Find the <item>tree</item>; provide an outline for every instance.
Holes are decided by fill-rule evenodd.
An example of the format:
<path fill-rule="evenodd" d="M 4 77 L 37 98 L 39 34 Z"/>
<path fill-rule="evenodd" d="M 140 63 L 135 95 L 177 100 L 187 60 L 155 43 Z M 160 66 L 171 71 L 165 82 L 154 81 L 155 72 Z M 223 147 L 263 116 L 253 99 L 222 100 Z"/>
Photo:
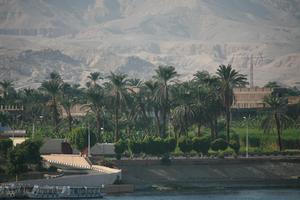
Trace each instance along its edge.
<path fill-rule="evenodd" d="M 263 128 L 265 132 L 271 132 L 269 131 L 275 127 L 276 127 L 277 133 L 279 150 L 281 151 L 283 149 L 281 136 L 283 131 L 284 125 L 289 121 L 290 121 L 289 117 L 285 114 L 287 109 L 287 99 L 283 97 L 279 97 L 275 95 L 270 95 L 264 99 L 264 101 L 269 107 L 267 114 L 263 120 L 262 121 L 262 128 Z"/>
<path fill-rule="evenodd" d="M 126 86 L 127 82 L 127 75 L 121 73 L 117 74 L 111 72 L 110 76 L 108 76 L 109 81 L 109 88 L 110 94 L 113 98 L 113 102 L 115 117 L 115 141 L 118 141 L 120 138 L 120 129 L 119 124 L 120 112 L 122 108 L 123 105 L 126 104 L 126 100 L 127 90 Z"/>
<path fill-rule="evenodd" d="M 96 86 L 91 87 L 87 90 L 86 95 L 87 100 L 87 104 L 82 107 L 87 107 L 94 113 L 96 120 L 96 132 L 98 140 L 98 141 L 100 140 L 101 124 L 101 113 L 103 112 L 104 104 L 104 94 L 103 89 L 99 86 L 96 85 Z"/>
<path fill-rule="evenodd" d="M 73 107 L 78 101 L 78 100 L 76 96 L 77 91 L 78 91 L 76 87 L 72 86 L 71 85 L 67 83 L 63 83 L 61 88 L 62 96 L 60 103 L 61 105 L 65 111 L 67 115 L 68 124 L 69 130 L 70 132 L 72 129 L 72 124 L 73 118 L 71 112 L 71 110 Z"/>
<path fill-rule="evenodd" d="M 198 137 L 200 133 L 201 124 L 209 126 L 211 130 L 211 138 L 214 139 L 217 137 L 217 128 L 218 118 L 222 111 L 222 102 L 219 93 L 220 88 L 220 84 L 219 79 L 215 76 L 211 76 L 208 72 L 204 71 L 197 71 L 194 75 L 192 82 L 192 92 L 194 101 L 193 105 L 195 112 L 195 118 L 194 120 L 197 125 L 198 129 Z"/>
<path fill-rule="evenodd" d="M 246 75 L 241 74 L 237 71 L 232 68 L 231 65 L 220 65 L 217 71 L 217 74 L 220 81 L 220 88 L 221 96 L 225 110 L 226 118 L 226 124 L 227 142 L 229 142 L 230 138 L 230 119 L 231 109 L 230 111 L 233 101 L 234 97 L 233 92 L 233 88 L 238 87 L 243 87 L 247 84 L 246 80 Z"/>
<path fill-rule="evenodd" d="M 268 83 L 264 85 L 264 87 L 273 89 L 276 88 L 280 88 L 281 87 L 277 82 L 273 81 L 269 82 Z"/>
<path fill-rule="evenodd" d="M 155 93 L 158 88 L 159 85 L 157 81 L 149 80 L 150 81 L 146 81 L 144 84 L 146 88 L 146 90 L 145 94 L 147 103 L 148 111 L 150 114 L 150 115 L 154 114 L 156 127 L 156 133 L 159 134 L 161 133 L 161 125 L 159 115 L 159 104 L 156 100 L 155 97 Z"/>
<path fill-rule="evenodd" d="M 70 140 L 71 145 L 77 149 L 82 152 L 88 147 L 88 135 L 89 131 L 90 131 L 90 146 L 92 147 L 96 142 L 96 138 L 95 134 L 91 131 L 90 130 L 82 128 L 75 128 L 70 132 L 69 132 L 68 136 L 69 142 Z"/>
<path fill-rule="evenodd" d="M 127 97 L 125 113 L 125 120 L 124 120 L 126 127 L 126 136 L 127 134 L 130 138 L 131 137 L 131 133 L 134 129 L 137 131 L 145 132 L 149 133 L 149 127 L 153 124 L 149 123 L 149 119 L 146 112 L 146 90 L 144 86 L 142 81 L 139 79 L 135 78 L 133 79 L 127 79 L 127 88 L 126 86 L 127 92 Z"/>
<path fill-rule="evenodd" d="M 196 111 L 193 100 L 193 94 L 191 90 L 190 82 L 184 82 L 180 84 L 175 84 L 172 88 L 172 93 L 174 97 L 176 106 L 172 111 L 172 119 L 173 125 L 175 130 L 179 130 L 180 135 L 185 132 L 187 132 L 188 128 L 192 125 L 196 115 Z"/>
<path fill-rule="evenodd" d="M 2 158 L 6 158 L 7 156 L 8 151 L 12 148 L 13 144 L 12 140 L 10 139 L 0 139 L 0 155 Z"/>
<path fill-rule="evenodd" d="M 14 175 L 15 176 L 15 180 L 18 181 L 19 177 L 22 173 L 26 172 L 28 168 L 27 169 L 25 154 L 26 154 L 25 151 L 17 146 L 17 147 L 9 151 L 8 154 L 7 162 L 6 167 L 6 173 L 10 175 Z"/>
<path fill-rule="evenodd" d="M 9 80 L 2 80 L 4 81 L 0 81 L 0 85 L 2 89 L 4 100 L 7 100 L 8 93 L 9 89 L 13 87 L 13 81 Z"/>
<path fill-rule="evenodd" d="M 94 87 L 95 86 L 97 85 L 97 81 L 101 79 L 102 79 L 101 74 L 100 72 L 91 72 L 89 76 L 88 75 L 88 80 L 89 78 L 92 82 Z"/>
<path fill-rule="evenodd" d="M 52 108 L 52 117 L 54 126 L 56 131 L 58 131 L 59 116 L 58 105 L 57 99 L 60 93 L 61 89 L 63 83 L 61 78 L 60 75 L 55 72 L 52 72 L 50 75 L 50 80 L 42 82 L 41 89 L 51 96 L 51 100 L 48 105 Z"/>
<path fill-rule="evenodd" d="M 42 145 L 42 141 L 38 140 L 35 140 L 29 139 L 18 145 L 19 146 L 17 147 L 22 149 L 24 153 L 24 157 L 26 161 L 27 164 L 40 164 L 41 160 L 40 151 L 40 149 Z"/>
<path fill-rule="evenodd" d="M 156 91 L 155 97 L 157 101 L 160 105 L 162 113 L 162 126 L 161 133 L 160 133 L 162 137 L 166 136 L 167 122 L 167 117 L 169 113 L 170 109 L 169 100 L 169 82 L 171 81 L 178 75 L 173 66 L 160 66 L 155 70 L 156 74 L 153 78 L 158 81 L 159 85 L 158 89 Z"/>
<path fill-rule="evenodd" d="M 22 113 L 22 118 L 24 122 L 28 122 L 35 125 L 37 120 L 42 116 L 46 118 L 47 118 L 48 113 L 47 106 L 45 106 L 49 100 L 49 97 L 45 96 L 43 93 L 38 90 L 30 88 L 26 88 L 20 91 L 19 92 L 20 98 L 24 109 Z"/>

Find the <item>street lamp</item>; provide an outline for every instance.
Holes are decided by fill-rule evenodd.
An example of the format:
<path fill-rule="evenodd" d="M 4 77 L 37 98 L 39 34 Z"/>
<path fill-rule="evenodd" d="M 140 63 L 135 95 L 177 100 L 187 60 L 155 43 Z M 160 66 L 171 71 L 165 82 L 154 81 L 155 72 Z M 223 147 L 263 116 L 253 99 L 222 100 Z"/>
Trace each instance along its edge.
<path fill-rule="evenodd" d="M 34 137 L 35 133 L 35 123 L 33 119 L 32 133 L 32 137 Z M 39 118 L 40 121 L 42 122 L 42 121 L 44 117 L 45 116 L 40 115 Z"/>
<path fill-rule="evenodd" d="M 246 158 L 250 157 L 249 156 L 248 152 L 249 142 L 249 122 L 250 114 L 248 118 L 247 117 L 243 117 L 243 119 L 245 119 L 247 123 L 246 140 Z"/>
<path fill-rule="evenodd" d="M 101 130 L 101 132 L 102 130 L 104 134 L 104 129 L 105 125 L 104 127 L 105 123 L 105 115 L 104 106 L 102 106 L 103 118 L 102 122 L 103 124 Z"/>

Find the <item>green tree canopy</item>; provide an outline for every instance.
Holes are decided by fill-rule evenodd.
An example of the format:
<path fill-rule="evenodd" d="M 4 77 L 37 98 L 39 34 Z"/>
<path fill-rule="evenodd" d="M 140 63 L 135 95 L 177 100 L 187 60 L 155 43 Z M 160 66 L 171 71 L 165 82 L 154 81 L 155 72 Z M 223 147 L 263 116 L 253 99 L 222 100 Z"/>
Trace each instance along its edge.
<path fill-rule="evenodd" d="M 68 138 L 72 146 L 81 151 L 88 147 L 88 129 L 80 128 L 74 128 L 70 133 L 69 131 Z M 90 146 L 92 147 L 96 142 L 96 137 L 94 132 L 90 131 Z"/>

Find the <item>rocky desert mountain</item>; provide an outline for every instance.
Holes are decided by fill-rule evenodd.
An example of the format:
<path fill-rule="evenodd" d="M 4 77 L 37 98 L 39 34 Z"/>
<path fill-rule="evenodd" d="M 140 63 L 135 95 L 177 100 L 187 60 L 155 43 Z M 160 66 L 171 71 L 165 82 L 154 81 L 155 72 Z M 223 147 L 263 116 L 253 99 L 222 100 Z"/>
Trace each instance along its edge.
<path fill-rule="evenodd" d="M 106 75 L 111 71 L 118 71 L 125 72 L 132 76 L 143 78 L 148 78 L 152 76 L 153 70 L 157 65 L 173 65 L 181 75 L 181 80 L 190 77 L 198 70 L 206 70 L 214 73 L 219 64 L 231 64 L 242 73 L 249 74 L 250 64 L 253 60 L 254 72 L 254 84 L 260 86 L 269 81 L 278 81 L 284 84 L 293 85 L 300 80 L 300 0 L 0 0 L 0 79 L 13 79 L 17 87 L 37 87 L 42 80 L 53 70 L 57 71 L 62 74 L 64 79 L 68 81 L 84 84 L 87 74 L 93 71 L 99 71 Z"/>

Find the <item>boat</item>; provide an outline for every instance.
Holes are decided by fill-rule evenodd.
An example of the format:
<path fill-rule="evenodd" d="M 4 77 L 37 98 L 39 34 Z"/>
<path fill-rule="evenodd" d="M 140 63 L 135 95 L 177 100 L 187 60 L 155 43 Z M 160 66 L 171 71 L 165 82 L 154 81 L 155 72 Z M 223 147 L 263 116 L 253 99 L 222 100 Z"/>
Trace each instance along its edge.
<path fill-rule="evenodd" d="M 100 187 L 84 187 L 64 186 L 41 186 L 35 185 L 32 190 L 32 191 L 27 193 L 27 197 L 29 198 L 38 199 L 74 199 L 81 198 L 79 199 L 85 198 L 83 199 L 90 198 L 103 198 Z"/>
<path fill-rule="evenodd" d="M 26 193 L 28 192 L 28 187 L 25 185 L 20 185 L 11 184 L 7 185 L 4 185 L 0 186 L 0 199 L 7 199 L 22 198 L 26 197 Z"/>

